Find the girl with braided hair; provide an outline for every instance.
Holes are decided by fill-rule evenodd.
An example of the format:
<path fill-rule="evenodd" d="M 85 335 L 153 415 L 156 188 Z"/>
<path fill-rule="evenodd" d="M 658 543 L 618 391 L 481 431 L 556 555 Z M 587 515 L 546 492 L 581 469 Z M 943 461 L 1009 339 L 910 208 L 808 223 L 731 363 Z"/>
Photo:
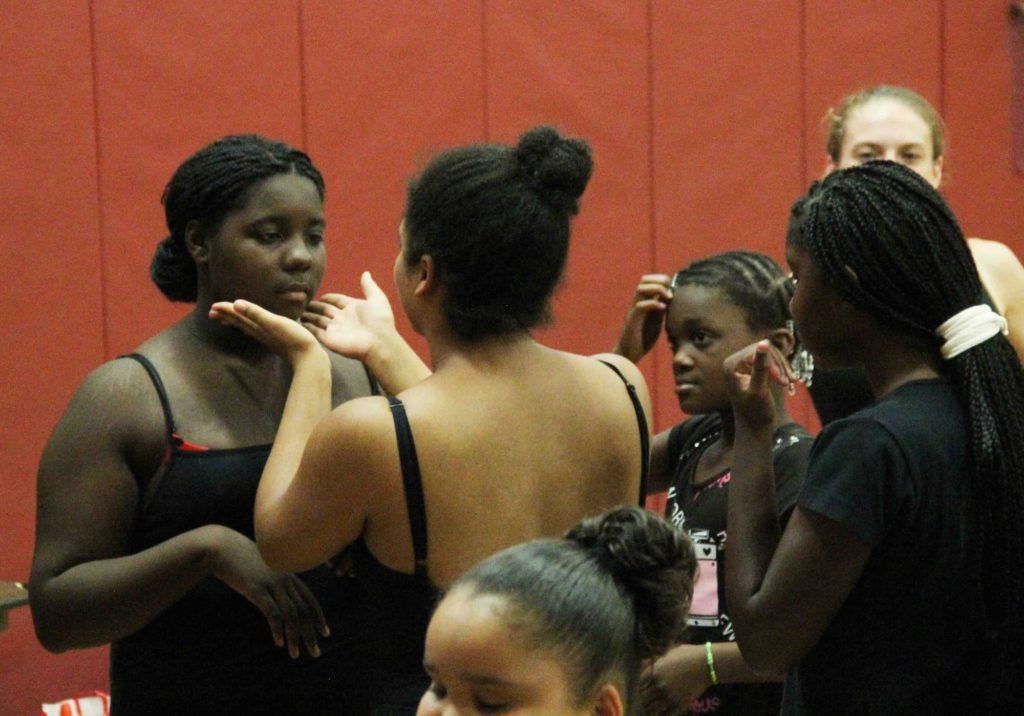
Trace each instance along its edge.
<path fill-rule="evenodd" d="M 302 570 L 353 544 L 354 569 L 375 611 L 375 714 L 413 713 L 428 682 L 422 668 L 423 639 L 438 590 L 482 558 L 520 541 L 559 535 L 586 515 L 641 499 L 647 460 L 648 399 L 641 373 L 621 356 L 585 357 L 543 347 L 530 333 L 546 317 L 548 303 L 565 267 L 572 219 L 593 167 L 588 146 L 545 126 L 527 131 L 515 145 L 470 145 L 440 153 L 410 184 L 393 274 L 400 301 L 414 328 L 426 336 L 434 371 L 427 370 L 396 332 L 388 300 L 367 273 L 363 278 L 364 300 L 338 295 L 316 305 L 308 318 L 325 344 L 365 361 L 391 397 L 352 401 L 332 411 L 324 397 L 330 381 L 322 350 L 310 333 L 248 301 L 214 304 L 214 316 L 246 330 L 285 356 L 295 371 L 287 409 L 257 495 L 256 532 L 262 555 L 278 569 Z"/>
<path fill-rule="evenodd" d="M 418 716 L 472 716 L 483 713 L 520 713 L 538 716 L 637 716 L 642 713 L 639 694 L 641 664 L 665 651 L 680 634 L 693 588 L 696 562 L 687 536 L 659 517 L 638 507 L 622 507 L 580 522 L 560 539 L 537 540 L 511 547 L 479 563 L 452 584 L 431 619 L 426 638 L 424 664 L 432 680 L 419 705 Z"/>
<path fill-rule="evenodd" d="M 871 160 L 886 159 L 903 164 L 918 173 L 935 188 L 939 188 L 942 180 L 946 153 L 946 138 L 943 122 L 933 106 L 922 96 L 906 87 L 886 85 L 876 85 L 849 95 L 827 113 L 826 172 L 858 165 Z M 1008 339 L 1024 361 L 1024 267 L 1011 249 L 1000 242 L 973 237 L 966 239 L 985 290 L 985 300 L 1008 320 Z M 809 390 L 823 423 L 846 416 L 871 402 L 870 389 L 862 375 L 851 369 L 820 371 Z"/>
<path fill-rule="evenodd" d="M 176 170 L 162 196 L 170 235 L 159 244 L 151 268 L 152 279 L 169 299 L 196 304 L 185 318 L 143 343 L 134 353 L 99 366 L 81 385 L 47 443 L 39 468 L 37 534 L 29 592 L 37 638 L 52 652 L 111 643 L 112 714 L 195 713 L 302 714 L 357 712 L 359 593 L 354 583 L 321 564 L 300 575 L 268 567 L 252 539 L 255 491 L 283 411 L 292 371 L 284 360 L 242 332 L 209 319 L 210 305 L 227 297 L 245 296 L 294 324 L 318 288 L 325 269 L 323 178 L 306 153 L 252 134 L 221 138 L 195 153 Z M 373 392 L 370 377 L 357 361 L 325 354 L 330 385 L 326 400 L 333 405 Z"/>
<path fill-rule="evenodd" d="M 757 673 L 746 664 L 737 646 L 727 604 L 725 566 L 732 549 L 725 524 L 733 454 L 734 428 L 730 395 L 722 368 L 723 360 L 741 348 L 760 339 L 769 339 L 780 353 L 801 364 L 805 359 L 788 310 L 793 284 L 776 262 L 764 254 L 748 251 L 729 251 L 695 261 L 672 277 L 654 274 L 642 277 L 616 349 L 635 361 L 649 351 L 662 323 L 672 355 L 672 367 L 680 409 L 692 417 L 657 435 L 652 442 L 651 492 L 668 490 L 667 517 L 693 540 L 701 570 L 684 640 L 655 662 L 643 686 L 647 714 L 677 713 L 777 715 L 781 698 L 781 674 Z M 776 410 L 772 429 L 776 500 L 779 517 L 784 524 L 791 511 L 804 475 L 812 437 L 788 415 L 781 387 L 772 392 Z"/>
<path fill-rule="evenodd" d="M 982 301 L 982 286 L 957 221 L 936 190 L 912 170 L 886 160 L 833 172 L 795 204 L 786 255 L 798 283 L 790 306 L 802 338 L 821 365 L 862 367 L 877 403 L 826 426 L 815 443 L 797 505 L 784 531 L 776 517 L 770 454 L 774 406 L 768 384 L 792 379 L 779 351 L 763 341 L 734 354 L 726 363 L 731 379 L 736 437 L 728 522 L 732 552 L 726 575 L 737 638 L 746 660 L 761 668 L 787 672 L 783 714 L 1020 713 L 1023 707 L 1024 594 L 1024 371 L 1006 336 L 1006 321 Z"/>

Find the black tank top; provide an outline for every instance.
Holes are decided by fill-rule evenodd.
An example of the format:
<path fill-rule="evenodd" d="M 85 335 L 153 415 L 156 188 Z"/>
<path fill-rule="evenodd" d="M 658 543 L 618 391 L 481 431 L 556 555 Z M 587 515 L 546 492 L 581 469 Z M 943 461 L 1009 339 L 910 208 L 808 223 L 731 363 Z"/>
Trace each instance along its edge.
<path fill-rule="evenodd" d="M 353 546 L 354 572 L 366 588 L 368 608 L 378 615 L 373 620 L 376 628 L 372 634 L 374 690 L 373 716 L 396 716 L 415 713 L 418 702 L 430 684 L 422 665 L 425 634 L 440 591 L 427 575 L 428 550 L 425 507 L 420 469 L 413 437 L 403 403 L 398 398 L 389 397 L 396 433 L 407 511 L 409 517 L 415 565 L 413 574 L 396 571 L 379 562 L 360 537 Z M 625 385 L 638 420 L 642 458 L 639 504 L 644 505 L 649 467 L 649 437 L 646 418 L 635 388 L 613 364 L 601 361 L 617 374 Z"/>
<path fill-rule="evenodd" d="M 141 630 L 111 645 L 112 714 L 187 713 L 193 716 L 206 713 L 273 714 L 368 713 L 361 703 L 365 662 L 361 588 L 354 579 L 339 577 L 328 567 L 320 567 L 300 575 L 319 601 L 331 628 L 331 637 L 320 640 L 321 656 L 316 660 L 305 653 L 296 661 L 274 644 L 266 618 L 253 604 L 215 578 L 207 578 Z M 145 367 L 158 394 L 165 416 L 167 443 L 164 459 L 153 479 L 159 481 L 139 511 L 131 542 L 132 552 L 139 552 L 187 531 L 208 524 L 223 524 L 252 539 L 255 494 L 271 444 L 231 449 L 210 449 L 185 442 L 177 433 L 168 397 L 156 368 L 141 354 L 127 355 Z"/>

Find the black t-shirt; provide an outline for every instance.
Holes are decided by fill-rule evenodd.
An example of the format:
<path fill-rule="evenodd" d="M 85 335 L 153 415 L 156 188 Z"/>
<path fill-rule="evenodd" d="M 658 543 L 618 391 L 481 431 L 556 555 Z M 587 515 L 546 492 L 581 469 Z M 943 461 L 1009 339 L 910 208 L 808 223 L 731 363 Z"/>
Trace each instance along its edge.
<path fill-rule="evenodd" d="M 698 576 L 688 619 L 687 644 L 735 641 L 733 626 L 726 610 L 725 577 L 727 498 L 731 473 L 728 469 L 697 485 L 691 481 L 702 453 L 721 435 L 721 420 L 718 414 L 696 416 L 675 426 L 669 434 L 668 457 L 676 466 L 666 505 L 667 518 L 691 537 L 698 559 Z M 773 460 L 778 510 L 784 522 L 793 508 L 805 473 L 812 442 L 811 436 L 795 422 L 778 427 L 773 437 Z M 741 684 L 721 684 L 710 688 L 691 706 L 694 713 L 723 715 L 738 714 L 753 716 L 778 714 L 781 698 L 781 684 L 774 682 Z"/>
<path fill-rule="evenodd" d="M 947 381 L 937 379 L 906 383 L 874 405 L 826 427 L 814 445 L 805 482 L 798 497 L 798 506 L 836 521 L 873 548 L 860 578 L 818 643 L 786 679 L 783 714 L 938 714 L 975 712 L 978 681 L 974 673 L 984 663 L 979 590 L 973 574 L 968 489 L 971 466 L 966 425 L 956 395 Z"/>

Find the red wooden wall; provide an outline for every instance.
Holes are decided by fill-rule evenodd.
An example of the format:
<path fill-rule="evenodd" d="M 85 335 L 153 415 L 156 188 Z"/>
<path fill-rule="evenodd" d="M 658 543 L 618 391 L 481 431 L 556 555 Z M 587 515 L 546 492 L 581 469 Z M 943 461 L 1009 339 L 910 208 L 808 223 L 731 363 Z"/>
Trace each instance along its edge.
<path fill-rule="evenodd" d="M 324 0 L 195 3 L 184 0 L 0 0 L 0 303 L 3 307 L 0 439 L 0 580 L 27 576 L 33 542 L 34 472 L 43 443 L 76 385 L 96 364 L 130 349 L 186 310 L 164 301 L 146 277 L 152 249 L 164 234 L 159 196 L 175 165 L 201 145 L 228 132 L 258 132 L 306 147 L 327 176 L 330 265 L 325 286 L 354 291 L 359 270 L 370 268 L 387 288 L 407 178 L 438 148 L 476 140 L 511 141 L 529 125 L 546 121 L 592 141 L 597 169 L 576 227 L 569 271 L 546 342 L 581 352 L 596 352 L 612 345 L 638 275 L 653 270 L 669 272 L 704 254 L 743 246 L 781 258 L 788 206 L 824 166 L 822 116 L 827 106 L 855 88 L 884 81 L 912 86 L 938 105 L 949 125 L 948 196 L 969 233 L 1006 242 L 1024 256 L 1024 181 L 1011 162 L 1007 0 L 785 0 L 743 4 L 728 0 L 458 0 L 369 2 Z M 0 640 L 0 685 L 6 714 L 36 714 L 39 703 L 106 685 L 104 648 L 53 657 L 35 643 L 27 609 L 18 609 Z M 666 350 L 645 361 L 660 428 L 680 418 L 671 390 Z M 797 399 L 793 413 L 813 424 L 807 400 Z"/>

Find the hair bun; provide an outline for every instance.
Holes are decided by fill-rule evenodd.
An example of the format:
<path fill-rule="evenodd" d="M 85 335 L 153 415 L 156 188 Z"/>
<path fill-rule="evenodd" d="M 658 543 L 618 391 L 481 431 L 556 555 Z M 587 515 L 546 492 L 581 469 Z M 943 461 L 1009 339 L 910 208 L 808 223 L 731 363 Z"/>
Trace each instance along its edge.
<path fill-rule="evenodd" d="M 520 138 L 515 150 L 515 156 L 519 166 L 527 181 L 549 204 L 570 215 L 575 215 L 579 209 L 579 199 L 588 184 L 593 168 L 593 162 L 588 144 L 583 140 L 563 137 L 551 126 L 538 126 L 527 131 Z"/>
<path fill-rule="evenodd" d="M 575 542 L 591 553 L 594 557 L 633 598 L 639 636 L 638 648 L 642 658 L 649 658 L 662 653 L 678 639 L 688 613 L 696 569 L 696 560 L 692 546 L 686 534 L 655 514 L 639 507 L 623 507 L 586 520 L 566 533 L 566 539 Z"/>
<path fill-rule="evenodd" d="M 150 275 L 152 280 L 166 297 L 172 301 L 193 302 L 197 297 L 198 275 L 195 263 L 184 244 L 184 240 L 177 240 L 173 234 L 163 239 L 158 245 L 150 265 Z"/>

